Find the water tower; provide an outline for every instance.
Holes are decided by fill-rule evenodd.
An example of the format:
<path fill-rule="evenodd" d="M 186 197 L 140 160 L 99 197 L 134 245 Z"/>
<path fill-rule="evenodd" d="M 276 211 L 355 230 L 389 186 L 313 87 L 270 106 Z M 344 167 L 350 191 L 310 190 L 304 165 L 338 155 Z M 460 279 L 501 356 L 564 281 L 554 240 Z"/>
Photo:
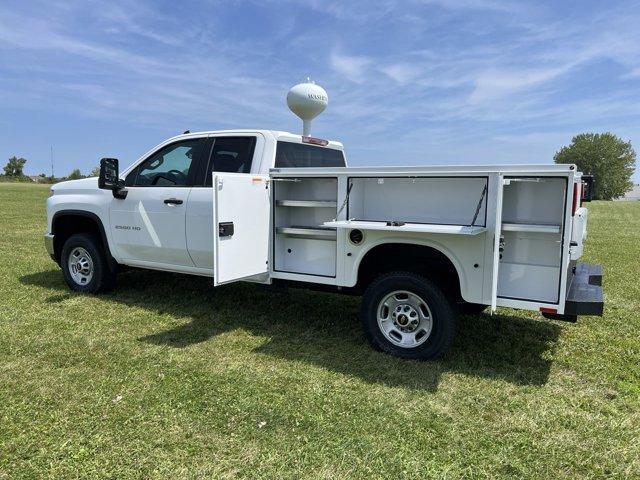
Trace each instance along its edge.
<path fill-rule="evenodd" d="M 307 82 L 301 83 L 294 86 L 290 89 L 287 95 L 287 104 L 290 110 L 296 115 L 303 120 L 303 136 L 310 136 L 311 121 L 326 109 L 328 102 L 328 97 L 327 93 L 324 89 L 307 78 Z"/>

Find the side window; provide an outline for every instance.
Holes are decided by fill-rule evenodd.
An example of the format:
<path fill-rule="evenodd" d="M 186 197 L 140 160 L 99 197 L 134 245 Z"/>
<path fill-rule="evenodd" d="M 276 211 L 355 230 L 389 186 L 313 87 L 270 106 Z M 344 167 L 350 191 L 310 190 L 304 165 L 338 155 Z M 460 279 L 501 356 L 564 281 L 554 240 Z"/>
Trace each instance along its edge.
<path fill-rule="evenodd" d="M 249 137 L 215 137 L 214 142 L 212 147 L 205 178 L 205 186 L 211 186 L 212 182 L 212 172 L 241 173 L 250 173 L 256 142 L 256 137 L 251 136 Z"/>
<path fill-rule="evenodd" d="M 127 185 L 138 186 L 158 187 L 175 186 L 191 186 L 192 167 L 195 167 L 196 160 L 204 143 L 205 139 L 191 139 L 172 144 L 165 147 L 145 160 L 133 171 L 129 175 L 126 180 Z"/>

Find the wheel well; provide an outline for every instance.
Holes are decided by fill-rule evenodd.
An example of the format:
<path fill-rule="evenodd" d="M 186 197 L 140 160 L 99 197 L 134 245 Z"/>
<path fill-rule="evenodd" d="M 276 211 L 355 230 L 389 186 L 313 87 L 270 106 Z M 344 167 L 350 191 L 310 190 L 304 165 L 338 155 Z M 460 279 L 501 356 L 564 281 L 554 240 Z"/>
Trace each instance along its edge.
<path fill-rule="evenodd" d="M 460 281 L 457 270 L 449 258 L 440 251 L 432 247 L 422 245 L 398 243 L 391 243 L 377 246 L 368 251 L 360 263 L 358 271 L 358 280 L 356 288 L 362 292 L 377 277 L 381 274 L 393 271 L 407 271 L 421 275 L 430 279 L 449 296 L 457 301 L 461 299 L 460 288 Z"/>
<path fill-rule="evenodd" d="M 109 250 L 103 226 L 97 216 L 89 213 L 66 212 L 59 212 L 54 216 L 52 224 L 52 233 L 54 236 L 54 252 L 55 260 L 60 263 L 62 249 L 67 239 L 74 234 L 83 233 L 95 234 L 101 241 L 108 257 L 111 262 L 114 262 Z"/>

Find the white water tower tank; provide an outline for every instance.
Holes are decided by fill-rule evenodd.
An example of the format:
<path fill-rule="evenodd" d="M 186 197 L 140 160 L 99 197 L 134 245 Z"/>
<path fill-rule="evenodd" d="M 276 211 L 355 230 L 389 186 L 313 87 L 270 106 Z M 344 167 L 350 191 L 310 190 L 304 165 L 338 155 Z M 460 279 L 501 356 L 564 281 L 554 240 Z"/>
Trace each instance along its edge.
<path fill-rule="evenodd" d="M 287 104 L 290 110 L 296 115 L 303 120 L 303 136 L 310 136 L 311 121 L 326 109 L 328 102 L 328 97 L 327 92 L 321 87 L 308 79 L 307 82 L 301 83 L 294 86 L 290 89 L 287 95 Z"/>

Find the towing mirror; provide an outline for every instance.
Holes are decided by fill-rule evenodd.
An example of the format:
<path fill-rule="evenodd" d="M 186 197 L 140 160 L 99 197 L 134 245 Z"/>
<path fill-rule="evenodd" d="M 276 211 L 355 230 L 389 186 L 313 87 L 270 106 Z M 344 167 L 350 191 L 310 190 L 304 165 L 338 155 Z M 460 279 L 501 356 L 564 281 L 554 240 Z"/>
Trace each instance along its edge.
<path fill-rule="evenodd" d="M 124 182 L 119 179 L 119 163 L 118 159 L 112 158 L 102 158 L 100 162 L 100 172 L 98 182 L 98 187 L 101 189 L 111 190 L 113 192 L 113 196 L 117 198 L 126 198 L 126 190 L 124 190 Z"/>
<path fill-rule="evenodd" d="M 594 194 L 594 179 L 593 175 L 582 175 L 582 196 L 581 200 L 584 202 L 588 202 L 592 201 Z"/>

